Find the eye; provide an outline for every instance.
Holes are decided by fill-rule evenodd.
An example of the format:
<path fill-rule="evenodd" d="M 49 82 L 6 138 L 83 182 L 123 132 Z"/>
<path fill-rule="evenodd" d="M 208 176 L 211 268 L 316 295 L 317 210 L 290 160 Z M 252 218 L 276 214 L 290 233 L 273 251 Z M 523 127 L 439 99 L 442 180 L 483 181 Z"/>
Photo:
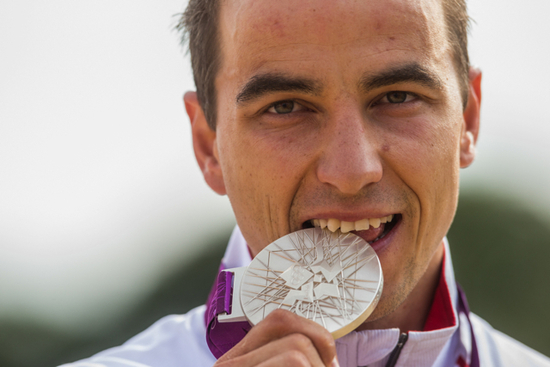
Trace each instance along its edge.
<path fill-rule="evenodd" d="M 394 91 L 387 93 L 381 100 L 381 102 L 385 103 L 389 103 L 396 104 L 408 102 L 415 98 L 415 95 L 411 93 L 402 91 Z"/>
<path fill-rule="evenodd" d="M 271 106 L 267 111 L 267 112 L 277 114 L 288 114 L 292 112 L 296 112 L 304 109 L 305 108 L 301 105 L 291 100 L 286 100 L 284 101 L 280 101 L 273 104 Z"/>

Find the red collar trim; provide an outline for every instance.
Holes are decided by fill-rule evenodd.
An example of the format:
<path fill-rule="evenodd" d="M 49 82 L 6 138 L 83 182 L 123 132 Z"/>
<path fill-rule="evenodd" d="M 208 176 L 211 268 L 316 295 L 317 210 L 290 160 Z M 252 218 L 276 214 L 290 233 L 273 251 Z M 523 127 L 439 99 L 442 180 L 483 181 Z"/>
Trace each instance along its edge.
<path fill-rule="evenodd" d="M 423 331 L 433 331 L 445 328 L 452 327 L 456 325 L 455 315 L 453 310 L 453 306 L 447 282 L 445 276 L 445 265 L 446 257 L 444 253 L 438 285 L 435 292 L 433 302 L 424 326 Z"/>

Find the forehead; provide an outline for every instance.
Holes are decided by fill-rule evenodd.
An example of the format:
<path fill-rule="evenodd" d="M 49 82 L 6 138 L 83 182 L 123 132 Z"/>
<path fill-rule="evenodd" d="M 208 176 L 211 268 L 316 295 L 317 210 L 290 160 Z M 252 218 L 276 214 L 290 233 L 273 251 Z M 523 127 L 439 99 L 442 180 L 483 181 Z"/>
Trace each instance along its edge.
<path fill-rule="evenodd" d="M 220 21 L 222 77 L 228 78 L 256 72 L 260 69 L 285 68 L 285 63 L 298 67 L 314 63 L 336 56 L 340 65 L 352 64 L 359 59 L 376 68 L 376 62 L 392 62 L 391 57 L 406 58 L 410 56 L 435 61 L 443 59 L 448 49 L 443 12 L 440 0 L 372 0 L 364 1 L 342 0 L 227 0 L 222 2 Z"/>

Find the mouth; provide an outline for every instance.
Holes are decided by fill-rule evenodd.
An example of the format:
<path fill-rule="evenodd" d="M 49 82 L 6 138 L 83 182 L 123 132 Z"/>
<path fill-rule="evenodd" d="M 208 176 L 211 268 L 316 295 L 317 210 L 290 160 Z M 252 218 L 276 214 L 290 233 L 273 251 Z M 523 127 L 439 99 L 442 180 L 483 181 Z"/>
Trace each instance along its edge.
<path fill-rule="evenodd" d="M 387 216 L 378 218 L 366 218 L 353 222 L 343 221 L 336 218 L 326 218 L 312 219 L 305 221 L 302 225 L 303 229 L 316 227 L 329 230 L 329 231 L 334 232 L 339 231 L 343 233 L 347 233 L 350 232 L 359 236 L 372 245 L 387 236 L 396 226 L 400 222 L 402 218 L 401 214 L 392 214 Z"/>

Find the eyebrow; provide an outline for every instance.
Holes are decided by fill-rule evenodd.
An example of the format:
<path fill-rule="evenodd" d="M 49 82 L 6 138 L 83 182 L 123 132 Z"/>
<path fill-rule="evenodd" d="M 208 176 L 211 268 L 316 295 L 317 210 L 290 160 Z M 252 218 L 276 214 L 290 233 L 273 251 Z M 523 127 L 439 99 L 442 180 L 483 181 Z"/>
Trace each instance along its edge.
<path fill-rule="evenodd" d="M 292 77 L 284 74 L 274 73 L 268 73 L 254 76 L 245 84 L 236 98 L 236 104 L 241 105 L 268 94 L 278 92 L 299 92 L 314 95 L 319 95 L 322 89 L 320 83 L 311 79 Z"/>
<path fill-rule="evenodd" d="M 405 82 L 413 82 L 421 84 L 429 88 L 441 90 L 443 83 L 437 74 L 423 67 L 417 63 L 412 63 L 406 65 L 394 68 L 375 74 L 365 74 L 361 79 L 359 83 L 360 90 L 369 91 L 378 88 Z"/>

